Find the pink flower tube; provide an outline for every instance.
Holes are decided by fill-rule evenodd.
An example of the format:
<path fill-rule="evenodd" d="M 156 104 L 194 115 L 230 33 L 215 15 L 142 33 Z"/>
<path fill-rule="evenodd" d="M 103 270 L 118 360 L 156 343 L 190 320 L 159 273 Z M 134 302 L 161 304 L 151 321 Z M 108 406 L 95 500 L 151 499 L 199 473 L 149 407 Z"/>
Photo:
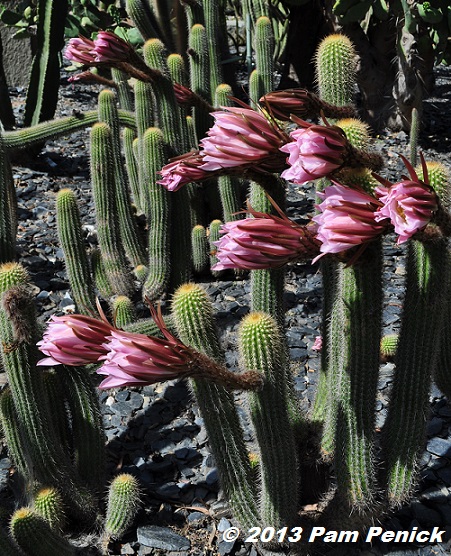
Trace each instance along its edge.
<path fill-rule="evenodd" d="M 296 119 L 295 121 L 302 124 L 304 128 L 293 131 L 290 136 L 293 140 L 280 148 L 281 151 L 289 154 L 287 162 L 291 167 L 282 172 L 281 177 L 295 183 L 301 184 L 324 177 L 341 167 L 345 160 L 347 145 L 346 137 L 340 128 L 332 126 L 315 125 Z"/>
<path fill-rule="evenodd" d="M 96 54 L 94 50 L 95 45 L 93 41 L 85 37 L 81 36 L 79 37 L 70 39 L 63 55 L 69 60 L 77 62 L 86 65 L 93 65 L 96 60 Z"/>
<path fill-rule="evenodd" d="M 130 58 L 131 50 L 134 53 L 133 47 L 114 33 L 107 31 L 99 31 L 95 40 L 94 41 L 94 50 L 96 62 L 101 62 L 110 63 L 126 61 Z"/>
<path fill-rule="evenodd" d="M 378 210 L 375 216 L 377 221 L 389 218 L 398 236 L 397 244 L 401 244 L 409 239 L 416 233 L 424 228 L 431 220 L 434 213 L 438 208 L 438 198 L 432 187 L 420 180 L 412 166 L 405 158 L 401 156 L 410 174 L 410 180 L 406 178 L 402 181 L 393 184 L 375 174 L 375 176 L 384 186 L 377 187 L 375 191 L 383 205 Z M 425 179 L 427 180 L 427 167 L 422 156 Z"/>
<path fill-rule="evenodd" d="M 203 161 L 198 152 L 190 152 L 172 159 L 161 169 L 160 174 L 162 175 L 162 179 L 157 182 L 170 191 L 176 191 L 185 185 L 189 183 L 203 180 L 211 177 L 209 173 L 202 169 Z"/>
<path fill-rule="evenodd" d="M 284 215 L 280 217 L 255 211 L 250 209 L 253 218 L 230 222 L 222 226 L 221 231 L 223 235 L 215 244 L 218 249 L 216 256 L 219 262 L 213 266 L 211 270 L 239 269 L 254 270 L 259 269 L 278 268 L 294 260 L 308 259 L 319 252 L 319 242 L 314 238 L 317 230 L 317 225 L 301 226 L 293 222 Z"/>
<path fill-rule="evenodd" d="M 317 238 L 322 244 L 320 248 L 321 254 L 312 261 L 315 262 L 326 253 L 338 253 L 359 245 L 364 244 L 377 238 L 384 233 L 388 225 L 388 220 L 378 223 L 375 219 L 376 210 L 382 205 L 375 198 L 359 189 L 347 187 L 337 183 L 325 188 L 323 192 L 317 194 L 324 200 L 318 207 L 321 213 L 312 219 L 318 224 Z"/>
<path fill-rule="evenodd" d="M 285 166 L 279 151 L 279 147 L 286 142 L 286 136 L 261 113 L 249 108 L 235 107 L 227 107 L 222 110 L 211 113 L 215 120 L 215 124 L 207 133 L 208 137 L 202 139 L 200 143 L 201 149 L 200 153 L 205 163 L 200 167 L 206 171 L 217 171 L 223 169 L 251 165 L 263 170 L 272 171 L 282 170 Z"/>
<path fill-rule="evenodd" d="M 55 365 L 62 364 L 74 366 L 95 363 L 107 352 L 102 345 L 105 341 L 106 337 L 110 335 L 113 328 L 105 321 L 82 315 L 68 315 L 66 316 L 53 316 L 50 321 L 42 339 L 38 344 L 40 350 L 49 357 L 40 360 L 37 365 Z"/>

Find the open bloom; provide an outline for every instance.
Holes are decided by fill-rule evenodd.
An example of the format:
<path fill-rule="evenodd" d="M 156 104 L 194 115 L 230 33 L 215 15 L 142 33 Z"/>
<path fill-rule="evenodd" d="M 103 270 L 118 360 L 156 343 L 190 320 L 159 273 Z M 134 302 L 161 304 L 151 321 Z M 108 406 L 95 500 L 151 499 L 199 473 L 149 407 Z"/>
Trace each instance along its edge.
<path fill-rule="evenodd" d="M 215 120 L 215 125 L 207 132 L 208 136 L 200 141 L 201 149 L 200 154 L 203 158 L 204 163 L 201 168 L 206 171 L 214 171 L 226 168 L 239 167 L 251 164 L 260 169 L 270 171 L 279 171 L 285 167 L 283 158 L 280 154 L 279 147 L 286 142 L 286 136 L 261 113 L 249 108 L 235 107 L 225 107 L 220 111 L 216 111 L 211 113 Z"/>
<path fill-rule="evenodd" d="M 94 50 L 95 45 L 93 41 L 85 37 L 81 36 L 79 37 L 70 39 L 64 53 L 65 57 L 70 60 L 86 65 L 93 65 L 96 60 L 96 54 Z"/>
<path fill-rule="evenodd" d="M 214 243 L 218 249 L 216 256 L 219 262 L 212 267 L 213 270 L 236 269 L 250 269 L 248 270 L 275 268 L 282 266 L 291 261 L 310 258 L 319 253 L 319 242 L 314 238 L 317 230 L 317 225 L 301 226 L 292 221 L 280 212 L 280 217 L 255 211 L 250 208 L 249 210 L 253 217 L 227 223 L 221 227 L 222 236 L 219 241 Z"/>
<path fill-rule="evenodd" d="M 294 120 L 304 127 L 290 133 L 290 137 L 294 140 L 279 148 L 282 152 L 290 154 L 287 160 L 290 167 L 280 174 L 286 180 L 301 184 L 326 176 L 341 167 L 345 161 L 348 143 L 344 132 L 336 126 L 310 124 L 298 119 Z"/>
<path fill-rule="evenodd" d="M 438 197 L 431 187 L 419 179 L 415 171 L 408 161 L 402 157 L 410 174 L 410 179 L 406 178 L 397 183 L 393 184 L 377 175 L 375 177 L 385 185 L 376 188 L 375 192 L 383 205 L 378 210 L 375 216 L 377 221 L 389 218 L 398 236 L 397 244 L 401 244 L 409 239 L 417 232 L 423 229 L 431 220 L 434 213 L 438 208 Z M 424 176 L 427 181 L 427 168 Z"/>
<path fill-rule="evenodd" d="M 323 192 L 317 195 L 324 200 L 318 207 L 321 213 L 312 219 L 318 224 L 317 239 L 321 241 L 321 255 L 315 258 L 313 263 L 326 253 L 338 253 L 373 240 L 380 236 L 386 230 L 388 223 L 386 219 L 380 223 L 376 222 L 375 217 L 376 212 L 381 205 L 375 198 L 359 189 L 347 187 L 334 182 L 334 185 L 325 188 Z"/>
<path fill-rule="evenodd" d="M 111 333 L 112 327 L 106 320 L 101 320 L 83 315 L 66 315 L 64 316 L 53 316 L 50 321 L 42 339 L 38 344 L 40 350 L 49 357 L 39 360 L 38 365 L 56 365 L 60 364 L 71 365 L 83 365 L 97 362 L 106 351 L 102 344 Z"/>
<path fill-rule="evenodd" d="M 130 58 L 131 50 L 134 53 L 133 47 L 114 33 L 109 31 L 99 31 L 95 40 L 94 41 L 94 52 L 96 56 L 96 61 L 109 63 L 126 61 Z"/>
<path fill-rule="evenodd" d="M 165 187 L 168 191 L 176 191 L 188 183 L 204 180 L 211 177 L 209 173 L 202 169 L 203 160 L 197 151 L 193 151 L 174 158 L 160 170 L 160 174 L 162 175 L 162 179 L 157 182 Z"/>

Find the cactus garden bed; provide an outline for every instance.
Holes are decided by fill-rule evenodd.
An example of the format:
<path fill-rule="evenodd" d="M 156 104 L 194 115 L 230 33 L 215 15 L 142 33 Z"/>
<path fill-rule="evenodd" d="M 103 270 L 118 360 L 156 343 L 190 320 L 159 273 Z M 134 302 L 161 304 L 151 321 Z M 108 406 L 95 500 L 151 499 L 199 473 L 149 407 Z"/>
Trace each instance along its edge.
<path fill-rule="evenodd" d="M 143 493 L 143 505 L 134 525 L 121 541 L 110 544 L 110 554 L 189 556 L 208 555 L 255 556 L 256 548 L 252 543 L 223 541 L 222 532 L 235 523 L 219 488 L 216 466 L 208 447 L 208 441 L 202 417 L 185 381 L 171 381 L 141 388 L 119 388 L 99 393 L 107 436 L 108 470 L 111 474 L 120 470 L 138 477 Z M 67 187 L 77 191 L 87 244 L 95 245 L 97 240 L 89 171 L 88 132 L 78 131 L 70 136 L 48 143 L 37 159 L 27 158 L 24 152 L 13 161 L 13 171 L 19 203 L 18 257 L 31 274 L 41 322 L 56 312 L 68 313 L 74 310 L 65 273 L 63 255 L 56 236 L 55 192 Z M 425 556 L 449 553 L 451 533 L 451 408 L 435 386 L 430 395 L 431 407 L 427 444 L 422 461 L 420 489 L 412 502 L 387 519 L 382 526 L 387 530 L 408 530 L 417 527 L 429 530 L 436 526 L 446 530 L 443 543 L 433 546 L 404 543 L 394 547 L 390 543 L 361 546 L 315 543 L 318 553 L 343 554 L 418 554 Z M 316 388 L 320 356 L 312 348 L 320 329 L 322 289 L 318 266 L 296 263 L 289 267 L 285 294 L 287 335 L 297 394 L 306 410 L 311 409 Z M 197 278 L 212 299 L 228 367 L 237 370 L 236 330 L 240 319 L 249 312 L 249 278 L 229 272 L 218 280 L 208 273 Z M 429 159 L 441 161 L 451 168 L 451 71 L 438 68 L 436 95 L 425 102 L 424 126 L 420 136 L 420 147 Z M 384 333 L 395 333 L 399 330 L 402 289 L 405 272 L 405 249 L 386 241 Z M 68 84 L 65 75 L 60 93 L 59 115 L 73 115 L 97 105 L 96 87 Z M 375 140 L 375 148 L 385 155 L 387 177 L 394 177 L 404 171 L 397 154 L 407 152 L 408 137 L 402 132 L 395 134 L 386 131 Z M 314 189 L 308 184 L 289 186 L 287 215 L 301 223 L 313 214 Z M 15 485 L 14 469 L 4 444 L 0 454 L 0 498 L 11 504 Z M 393 363 L 386 363 L 382 368 L 379 386 L 377 426 L 381 427 L 386 415 L 386 395 L 391 383 Z M 245 397 L 239 394 L 237 398 L 247 442 L 252 453 L 254 432 L 247 416 Z M 97 554 L 93 547 L 98 540 L 81 532 L 77 542 L 83 555 Z M 23 90 L 12 92 L 17 117 L 23 104 Z M 313 493 L 310 501 L 306 495 L 304 511 L 313 511 Z M 138 302 L 138 310 L 145 314 L 146 306 Z"/>

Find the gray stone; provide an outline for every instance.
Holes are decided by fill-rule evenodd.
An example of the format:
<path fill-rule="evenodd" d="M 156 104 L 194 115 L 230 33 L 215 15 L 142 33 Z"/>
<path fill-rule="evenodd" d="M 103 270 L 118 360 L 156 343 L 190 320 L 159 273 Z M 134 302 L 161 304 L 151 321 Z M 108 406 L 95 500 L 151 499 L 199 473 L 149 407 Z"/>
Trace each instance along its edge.
<path fill-rule="evenodd" d="M 139 543 L 145 546 L 170 551 L 182 551 L 190 549 L 191 545 L 189 540 L 176 533 L 169 528 L 151 525 L 146 526 L 142 526 L 137 529 L 137 538 Z"/>
<path fill-rule="evenodd" d="M 224 541 L 220 541 L 218 547 L 220 556 L 226 556 L 226 555 L 231 553 L 234 547 L 236 541 L 230 541 L 228 542 Z"/>
<path fill-rule="evenodd" d="M 30 71 L 32 60 L 32 55 L 31 42 L 29 38 L 23 39 L 14 39 L 13 35 L 18 29 L 6 27 L 4 24 L 0 24 L 0 31 L 1 39 L 3 50 L 3 64 L 7 82 L 10 87 L 27 87 L 29 82 Z M 18 3 L 13 1 L 12 3 Z"/>
<path fill-rule="evenodd" d="M 439 438 L 432 438 L 427 445 L 427 450 L 431 453 L 438 456 L 445 457 L 451 457 L 451 441 L 447 439 Z"/>

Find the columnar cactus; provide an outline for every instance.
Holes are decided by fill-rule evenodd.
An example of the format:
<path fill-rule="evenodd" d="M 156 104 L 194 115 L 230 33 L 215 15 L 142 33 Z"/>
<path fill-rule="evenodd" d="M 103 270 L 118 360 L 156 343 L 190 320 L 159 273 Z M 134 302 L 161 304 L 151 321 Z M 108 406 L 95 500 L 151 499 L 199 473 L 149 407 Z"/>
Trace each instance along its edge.
<path fill-rule="evenodd" d="M 65 517 L 62 498 L 59 492 L 54 488 L 41 488 L 34 497 L 33 504 L 33 509 L 50 525 L 51 529 L 58 532 L 62 530 L 65 522 Z"/>
<path fill-rule="evenodd" d="M 201 225 L 198 225 L 193 228 L 192 235 L 193 261 L 193 266 L 195 272 L 200 274 L 205 271 L 208 267 L 209 259 L 209 254 L 208 241 L 205 228 Z"/>

